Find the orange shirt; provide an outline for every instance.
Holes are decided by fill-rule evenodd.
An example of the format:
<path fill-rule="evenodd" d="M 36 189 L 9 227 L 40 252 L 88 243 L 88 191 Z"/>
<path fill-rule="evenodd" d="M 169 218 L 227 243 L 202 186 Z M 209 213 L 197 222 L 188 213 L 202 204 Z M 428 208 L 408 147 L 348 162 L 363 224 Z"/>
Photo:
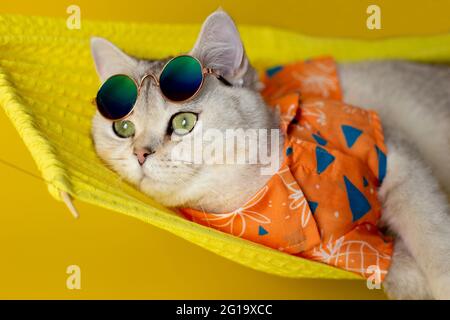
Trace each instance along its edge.
<path fill-rule="evenodd" d="M 262 93 L 268 105 L 280 109 L 281 129 L 285 135 L 285 158 L 277 173 L 270 178 L 266 185 L 241 207 L 231 212 L 223 213 L 207 213 L 191 209 L 180 209 L 184 214 L 196 222 L 291 254 L 322 262 L 367 276 L 373 273 L 368 268 L 378 267 L 382 280 L 387 273 L 393 249 L 392 241 L 381 234 L 377 227 L 381 214 L 381 206 L 377 196 L 377 190 L 386 172 L 386 149 L 380 120 L 375 112 L 348 105 L 343 102 L 335 62 L 329 58 L 321 58 L 269 69 L 263 77 L 265 88 Z"/>

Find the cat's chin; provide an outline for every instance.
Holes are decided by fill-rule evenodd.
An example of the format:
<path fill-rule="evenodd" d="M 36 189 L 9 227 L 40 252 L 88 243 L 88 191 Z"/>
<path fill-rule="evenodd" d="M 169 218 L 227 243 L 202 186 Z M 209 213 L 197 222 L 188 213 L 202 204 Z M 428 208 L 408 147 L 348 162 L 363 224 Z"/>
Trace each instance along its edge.
<path fill-rule="evenodd" d="M 175 190 L 174 185 L 164 180 L 152 177 L 146 176 L 145 173 L 137 186 L 140 191 L 154 199 L 159 203 L 167 207 L 180 207 L 185 206 L 186 202 L 185 198 L 181 196 L 179 190 Z"/>

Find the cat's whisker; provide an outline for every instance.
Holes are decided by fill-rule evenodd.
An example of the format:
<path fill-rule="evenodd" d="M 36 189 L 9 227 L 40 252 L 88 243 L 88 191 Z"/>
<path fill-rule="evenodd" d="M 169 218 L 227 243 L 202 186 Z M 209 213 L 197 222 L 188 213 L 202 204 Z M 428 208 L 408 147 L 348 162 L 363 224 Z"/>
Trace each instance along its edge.
<path fill-rule="evenodd" d="M 107 158 L 107 160 L 116 160 L 114 161 L 123 160 L 128 160 L 128 158 L 123 157 L 119 157 L 117 158 Z"/>

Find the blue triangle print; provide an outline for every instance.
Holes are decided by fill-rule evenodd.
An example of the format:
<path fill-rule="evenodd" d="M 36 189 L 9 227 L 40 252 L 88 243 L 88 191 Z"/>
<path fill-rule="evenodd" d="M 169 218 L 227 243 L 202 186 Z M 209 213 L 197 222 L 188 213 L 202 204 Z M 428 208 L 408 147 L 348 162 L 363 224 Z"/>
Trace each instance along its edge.
<path fill-rule="evenodd" d="M 292 155 L 293 151 L 293 148 L 292 147 L 288 147 L 286 150 L 286 156 L 288 156 Z"/>
<path fill-rule="evenodd" d="M 283 67 L 281 66 L 276 66 L 271 68 L 270 68 L 266 70 L 266 73 L 268 77 L 271 77 L 283 69 Z"/>
<path fill-rule="evenodd" d="M 320 174 L 327 169 L 328 166 L 335 160 L 334 156 L 324 149 L 320 147 L 316 147 L 316 157 L 317 169 L 317 173 Z"/>
<path fill-rule="evenodd" d="M 369 184 L 366 178 L 364 176 L 363 179 L 363 186 L 366 187 L 369 185 Z"/>
<path fill-rule="evenodd" d="M 327 141 L 323 138 L 320 136 L 316 134 L 312 134 L 313 137 L 319 145 L 325 146 L 327 143 Z"/>
<path fill-rule="evenodd" d="M 345 125 L 343 125 L 341 126 L 348 148 L 351 148 L 362 133 L 362 131 L 358 129 L 351 126 Z"/>
<path fill-rule="evenodd" d="M 258 233 L 259 236 L 263 236 L 269 233 L 268 231 L 261 226 L 259 226 Z"/>
<path fill-rule="evenodd" d="M 318 206 L 318 203 L 317 202 L 309 201 L 308 202 L 309 206 L 312 213 L 313 214 L 315 214 L 315 212 Z"/>
<path fill-rule="evenodd" d="M 353 222 L 358 220 L 366 214 L 366 213 L 370 211 L 371 206 L 366 198 L 350 181 L 345 175 L 344 178 L 348 199 L 353 218 L 352 220 Z"/>
<path fill-rule="evenodd" d="M 386 174 L 387 159 L 385 153 L 384 153 L 376 146 L 375 146 L 377 154 L 378 160 L 378 178 L 381 184 Z"/>

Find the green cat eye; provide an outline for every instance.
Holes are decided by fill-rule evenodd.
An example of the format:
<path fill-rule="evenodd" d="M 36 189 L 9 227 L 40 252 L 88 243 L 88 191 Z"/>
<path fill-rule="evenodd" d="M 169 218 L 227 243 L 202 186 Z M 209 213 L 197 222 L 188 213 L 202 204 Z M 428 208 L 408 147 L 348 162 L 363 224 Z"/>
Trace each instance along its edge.
<path fill-rule="evenodd" d="M 122 138 L 128 138 L 133 136 L 135 132 L 135 127 L 133 123 L 131 121 L 127 120 L 120 120 L 122 121 L 117 121 L 113 122 L 113 130 L 117 136 L 121 137 Z"/>
<path fill-rule="evenodd" d="M 197 114 L 188 112 L 183 112 L 175 115 L 172 119 L 172 123 L 171 123 L 174 133 L 178 135 L 184 135 L 190 132 L 194 128 L 197 121 Z"/>

